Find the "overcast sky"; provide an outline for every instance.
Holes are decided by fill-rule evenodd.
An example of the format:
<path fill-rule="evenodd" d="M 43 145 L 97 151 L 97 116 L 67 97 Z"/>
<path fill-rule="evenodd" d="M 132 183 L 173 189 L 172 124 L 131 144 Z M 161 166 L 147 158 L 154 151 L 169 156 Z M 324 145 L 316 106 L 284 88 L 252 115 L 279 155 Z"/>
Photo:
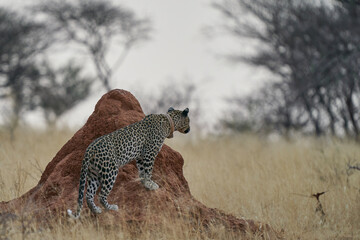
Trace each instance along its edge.
<path fill-rule="evenodd" d="M 180 1 L 172 0 L 131 0 L 118 2 L 134 10 L 138 16 L 151 18 L 153 29 L 151 40 L 140 45 L 132 50 L 116 73 L 112 80 L 112 87 L 125 89 L 135 93 L 142 91 L 153 91 L 156 95 L 156 90 L 163 84 L 171 79 L 178 81 L 188 80 L 193 82 L 198 86 L 197 96 L 200 100 L 206 117 L 218 116 L 225 111 L 225 105 L 224 98 L 235 94 L 240 95 L 248 93 L 260 85 L 264 75 L 258 70 L 242 64 L 230 64 L 221 55 L 235 51 L 244 52 L 251 45 L 244 42 L 240 44 L 224 36 L 214 39 L 210 39 L 203 34 L 204 27 L 212 25 L 220 25 L 222 21 L 221 16 L 211 5 L 211 0 L 184 0 Z M 93 110 L 96 102 L 106 91 L 102 90 L 94 93 L 86 102 L 80 104 L 64 116 L 61 121 L 71 126 L 79 126 L 84 123 Z M 28 0 L 0 0 L 0 5 L 15 8 L 20 8 L 35 2 Z M 80 56 L 86 58 L 88 56 Z"/>

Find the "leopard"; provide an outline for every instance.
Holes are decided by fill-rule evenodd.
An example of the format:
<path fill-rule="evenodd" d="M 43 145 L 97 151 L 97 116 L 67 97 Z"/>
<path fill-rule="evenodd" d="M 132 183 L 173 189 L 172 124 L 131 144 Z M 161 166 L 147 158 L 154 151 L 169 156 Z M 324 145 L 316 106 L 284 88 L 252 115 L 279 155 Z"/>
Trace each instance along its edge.
<path fill-rule="evenodd" d="M 94 198 L 99 187 L 99 201 L 106 210 L 112 210 L 117 211 L 119 207 L 115 204 L 111 204 L 106 200 L 113 187 L 118 174 L 119 168 L 135 159 L 140 181 L 147 190 L 156 190 L 160 186 L 152 180 L 152 173 L 155 159 L 162 147 L 166 138 L 172 138 L 175 131 L 185 134 L 190 133 L 190 128 L 189 107 L 182 110 L 176 110 L 171 106 L 165 114 L 152 114 L 145 116 L 142 120 L 102 136 L 94 140 L 87 148 L 83 157 L 80 175 L 78 195 L 78 205 L 75 214 L 69 208 L 67 212 L 70 217 L 74 219 L 79 218 L 83 206 L 84 190 L 87 182 L 86 195 L 86 202 L 92 213 L 97 214 L 101 213 L 102 209 L 95 204 Z"/>

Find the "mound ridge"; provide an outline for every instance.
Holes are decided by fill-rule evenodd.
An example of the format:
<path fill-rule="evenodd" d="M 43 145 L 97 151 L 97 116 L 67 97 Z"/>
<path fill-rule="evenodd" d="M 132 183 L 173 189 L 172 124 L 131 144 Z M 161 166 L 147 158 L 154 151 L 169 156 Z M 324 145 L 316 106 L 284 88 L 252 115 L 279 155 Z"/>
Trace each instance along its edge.
<path fill-rule="evenodd" d="M 120 224 L 124 221 L 140 223 L 149 219 L 155 223 L 160 217 L 177 218 L 183 218 L 190 222 L 203 225 L 205 228 L 211 224 L 220 224 L 230 230 L 244 233 L 248 231 L 253 233 L 262 232 L 267 229 L 271 232 L 270 227 L 251 220 L 240 219 L 216 209 L 206 207 L 192 196 L 187 182 L 183 174 L 184 161 L 181 154 L 164 144 L 155 161 L 153 173 L 153 179 L 161 187 L 155 191 L 147 191 L 142 185 L 138 178 L 138 171 L 134 161 L 119 169 L 119 173 L 115 185 L 108 198 L 109 202 L 119 205 L 119 211 L 107 211 L 95 216 L 91 214 L 85 202 L 81 217 L 95 217 L 101 222 L 112 225 Z M 75 210 L 77 206 L 78 190 L 81 165 L 84 153 L 88 145 L 95 139 L 103 135 L 143 119 L 145 116 L 138 101 L 131 93 L 124 90 L 115 89 L 102 96 L 96 105 L 94 111 L 88 119 L 86 123 L 60 150 L 47 166 L 37 185 L 19 198 L 6 202 L 0 202 L 0 214 L 11 213 L 28 212 L 43 219 L 58 217 L 68 218 L 65 210 L 69 208 Z M 100 205 L 96 196 L 96 204 Z"/>

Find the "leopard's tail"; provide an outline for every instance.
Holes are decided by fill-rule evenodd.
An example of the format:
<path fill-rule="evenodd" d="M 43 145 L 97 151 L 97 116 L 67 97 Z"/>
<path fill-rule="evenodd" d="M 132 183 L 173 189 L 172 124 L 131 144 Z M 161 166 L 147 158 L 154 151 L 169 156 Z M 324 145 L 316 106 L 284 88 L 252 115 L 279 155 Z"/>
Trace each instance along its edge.
<path fill-rule="evenodd" d="M 78 199 L 78 206 L 76 211 L 74 215 L 72 211 L 73 210 L 68 209 L 67 212 L 70 217 L 74 219 L 75 219 L 79 218 L 81 210 L 82 210 L 83 203 L 84 193 L 86 182 L 86 178 L 88 170 L 89 163 L 93 155 L 92 151 L 86 151 L 82 165 L 80 176 L 79 192 Z"/>

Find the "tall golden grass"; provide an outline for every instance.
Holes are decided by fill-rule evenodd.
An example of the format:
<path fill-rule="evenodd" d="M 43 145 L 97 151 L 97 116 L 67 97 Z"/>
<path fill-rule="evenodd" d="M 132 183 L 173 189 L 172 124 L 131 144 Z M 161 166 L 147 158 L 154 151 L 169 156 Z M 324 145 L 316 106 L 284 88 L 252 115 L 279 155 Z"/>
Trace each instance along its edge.
<path fill-rule="evenodd" d="M 207 206 L 217 208 L 241 218 L 251 219 L 270 224 L 275 230 L 282 231 L 285 239 L 360 239 L 360 171 L 348 169 L 348 163 L 353 164 L 360 163 L 360 147 L 358 143 L 345 140 L 302 138 L 290 141 L 281 140 L 271 141 L 259 136 L 249 135 L 197 138 L 177 134 L 173 140 L 167 140 L 167 144 L 181 153 L 185 161 L 184 174 L 189 183 L 192 194 Z M 17 131 L 13 142 L 5 131 L 0 132 L 0 201 L 6 201 L 20 196 L 36 184 L 47 164 L 61 147 L 74 134 L 70 129 L 42 131 L 24 128 Z M 123 226 L 119 229 L 101 227 L 95 222 L 84 219 L 71 224 L 60 218 L 56 222 L 50 223 L 50 227 L 38 227 L 19 221 L 11 223 L 3 233 L 11 239 L 19 239 L 25 237 L 32 239 L 177 239 L 224 239 L 237 238 L 219 226 L 206 232 L 189 225 L 185 227 L 175 220 L 170 221 L 166 220 L 155 232 L 143 225 L 141 231 L 132 231 L 130 226 Z M 310 195 L 326 191 L 320 198 L 323 214 L 319 208 L 318 201 Z M 31 226 L 30 230 L 24 232 L 24 226 Z"/>

